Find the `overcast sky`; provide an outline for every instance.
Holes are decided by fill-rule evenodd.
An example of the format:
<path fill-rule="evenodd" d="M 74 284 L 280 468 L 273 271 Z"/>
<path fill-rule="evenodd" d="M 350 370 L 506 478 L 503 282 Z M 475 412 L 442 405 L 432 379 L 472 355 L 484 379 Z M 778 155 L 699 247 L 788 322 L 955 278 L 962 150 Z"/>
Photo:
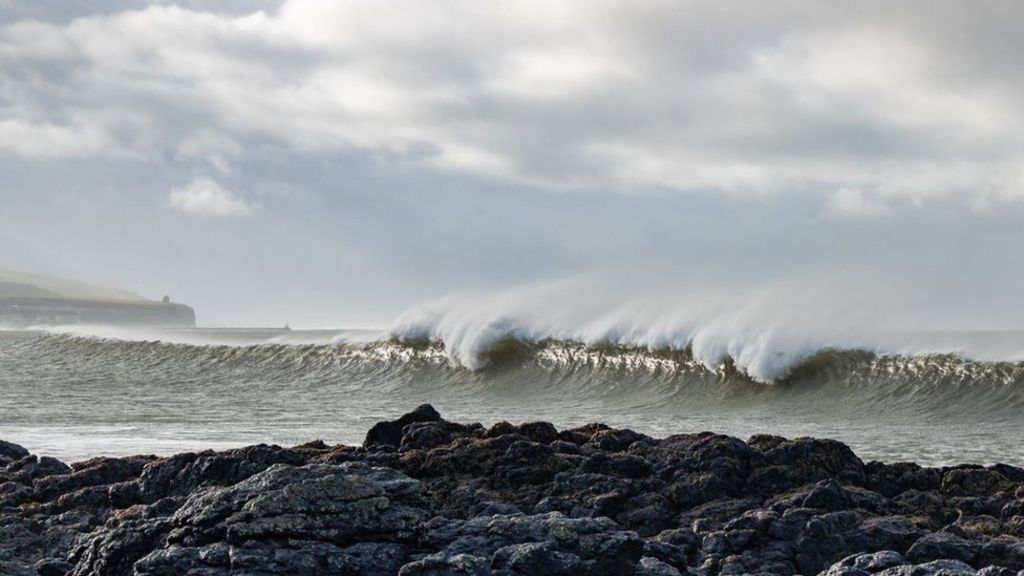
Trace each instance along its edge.
<path fill-rule="evenodd" d="M 120 285 L 155 298 L 165 293 L 194 306 L 204 324 L 384 325 L 413 303 L 455 291 L 489 290 L 600 270 L 657 270 L 740 283 L 832 274 L 899 275 L 978 305 L 978 326 L 1022 326 L 1024 282 L 1024 120 L 1024 6 L 998 1 L 704 2 L 478 2 L 323 0 L 143 2 L 136 0 L 0 0 L 0 266 Z"/>

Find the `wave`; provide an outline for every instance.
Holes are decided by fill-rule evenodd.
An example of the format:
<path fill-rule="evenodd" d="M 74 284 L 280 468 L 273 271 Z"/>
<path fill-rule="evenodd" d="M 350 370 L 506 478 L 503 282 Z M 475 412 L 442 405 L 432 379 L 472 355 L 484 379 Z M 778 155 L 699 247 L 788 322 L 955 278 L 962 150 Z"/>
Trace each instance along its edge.
<path fill-rule="evenodd" d="M 951 355 L 966 361 L 1017 362 L 1024 360 L 1024 333 L 1011 331 L 962 331 L 936 329 L 919 319 L 936 315 L 914 310 L 912 296 L 894 288 L 853 290 L 833 283 L 786 283 L 771 287 L 681 293 L 642 293 L 625 299 L 616 292 L 600 291 L 577 281 L 529 286 L 502 293 L 451 297 L 411 309 L 396 320 L 388 335 L 402 342 L 439 342 L 452 362 L 477 371 L 490 365 L 496 350 L 519 346 L 546 348 L 550 343 L 572 344 L 591 349 L 623 349 L 658 357 L 679 353 L 713 371 L 727 365 L 763 384 L 787 379 L 793 372 L 829 352 L 863 352 L 881 356 L 918 356 Z"/>
<path fill-rule="evenodd" d="M 316 338 L 299 333 L 288 343 L 275 336 L 257 344 L 220 343 L 203 344 L 149 340 L 133 340 L 77 334 L 47 333 L 20 343 L 20 347 L 33 350 L 35 356 L 92 356 L 96 362 L 122 362 L 193 368 L 208 366 L 266 368 L 280 376 L 324 374 L 357 366 L 376 369 L 416 371 L 431 367 L 456 376 L 460 374 L 482 378 L 521 371 L 541 371 L 602 379 L 632 375 L 761 387 L 797 387 L 811 383 L 851 381 L 895 381 L 936 388 L 954 383 L 994 383 L 1024 388 L 1024 361 L 977 361 L 952 353 L 892 354 L 860 349 L 825 348 L 807 354 L 789 367 L 784 375 L 769 382 L 752 375 L 733 358 L 727 357 L 717 364 L 710 364 L 690 348 L 656 348 L 547 339 L 535 340 L 506 337 L 493 341 L 488 347 L 477 350 L 474 366 L 468 367 L 454 360 L 442 340 L 381 338 L 351 342 L 327 331 Z"/>
<path fill-rule="evenodd" d="M 855 444 L 873 457 L 934 462 L 1019 460 L 1019 429 L 1024 420 L 1024 363 L 970 360 L 954 354 L 897 355 L 842 349 L 822 349 L 793 366 L 786 376 L 767 384 L 752 377 L 731 359 L 710 368 L 689 348 L 655 348 L 588 344 L 576 341 L 500 339 L 481 353 L 482 367 L 471 370 L 454 361 L 442 341 L 427 339 L 400 341 L 383 336 L 368 342 L 338 342 L 329 332 L 288 334 L 206 332 L 201 339 L 232 341 L 213 344 L 118 339 L 68 334 L 0 335 L 0 360 L 7 413 L 22 418 L 24 427 L 52 421 L 71 426 L 137 425 L 195 441 L 198 434 L 213 441 L 264 441 L 268 430 L 297 442 L 317 434 L 356 443 L 374 418 L 429 401 L 460 417 L 488 421 L 542 419 L 569 426 L 596 420 L 659 435 L 708 429 L 742 436 L 762 432 L 833 437 Z M 179 339 L 199 339 L 199 335 L 178 334 Z"/>

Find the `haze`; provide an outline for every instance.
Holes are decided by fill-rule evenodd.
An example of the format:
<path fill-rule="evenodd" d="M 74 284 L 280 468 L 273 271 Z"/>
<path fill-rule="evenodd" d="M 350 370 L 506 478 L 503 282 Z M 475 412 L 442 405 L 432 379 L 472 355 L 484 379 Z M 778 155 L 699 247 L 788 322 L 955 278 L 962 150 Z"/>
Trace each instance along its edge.
<path fill-rule="evenodd" d="M 887 293 L 868 316 L 884 317 L 905 304 L 930 327 L 1009 329 L 1024 326 L 1024 226 L 1024 77 L 1016 57 L 1024 48 L 1024 6 L 1001 2 L 599 2 L 521 3 L 354 1 L 27 2 L 0 0 L 0 267 L 122 287 L 153 299 L 165 294 L 193 306 L 204 325 L 387 326 L 415 305 L 456 292 L 494 293 L 581 278 L 593 279 L 605 303 L 673 293 L 677 286 L 744 287 L 821 282 L 844 287 L 836 306 L 857 295 Z M 600 281 L 627 274 L 630 283 Z"/>

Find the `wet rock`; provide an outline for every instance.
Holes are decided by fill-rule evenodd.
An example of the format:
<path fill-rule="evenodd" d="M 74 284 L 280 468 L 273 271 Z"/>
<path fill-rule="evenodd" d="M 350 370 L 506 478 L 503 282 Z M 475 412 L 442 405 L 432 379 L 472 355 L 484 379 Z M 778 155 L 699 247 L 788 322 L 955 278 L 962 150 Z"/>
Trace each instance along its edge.
<path fill-rule="evenodd" d="M 808 438 L 799 438 L 779 443 L 763 453 L 769 465 L 785 466 L 796 470 L 798 477 L 803 478 L 803 483 L 831 478 L 835 478 L 841 482 L 863 485 L 865 478 L 865 466 L 849 447 L 837 441 Z"/>
<path fill-rule="evenodd" d="M 638 576 L 681 576 L 687 572 L 681 571 L 678 568 L 656 558 L 648 556 L 644 556 L 641 560 L 638 572 Z"/>
<path fill-rule="evenodd" d="M 73 570 L 73 566 L 64 559 L 52 558 L 46 558 L 35 563 L 34 568 L 38 576 L 65 576 Z"/>
<path fill-rule="evenodd" d="M 479 517 L 457 522 L 437 520 L 430 525 L 427 538 L 432 544 L 445 546 L 439 557 L 447 559 L 466 554 L 479 558 L 490 558 L 489 566 L 509 574 L 563 574 L 602 575 L 633 574 L 643 552 L 643 542 L 635 533 L 623 531 L 609 518 L 568 518 L 557 512 L 528 516 L 503 516 Z"/>
<path fill-rule="evenodd" d="M 608 429 L 604 430 L 599 430 L 592 434 L 586 443 L 592 447 L 603 451 L 620 452 L 628 449 L 636 442 L 642 442 L 650 440 L 650 437 L 630 430 L 617 430 Z"/>
<path fill-rule="evenodd" d="M 950 560 L 942 559 L 922 564 L 899 566 L 887 569 L 879 573 L 882 576 L 975 576 L 976 572 L 972 567 L 958 560 Z"/>
<path fill-rule="evenodd" d="M 1024 470 L 1010 466 L 925 468 L 912 464 L 863 463 L 848 447 L 834 441 L 761 435 L 745 441 L 713 433 L 685 434 L 658 439 L 596 423 L 562 432 L 547 422 L 499 423 L 489 428 L 448 422 L 427 405 L 396 420 L 374 425 L 362 447 L 329 446 L 319 441 L 290 448 L 263 445 L 162 457 L 98 458 L 68 467 L 55 460 L 32 456 L 16 445 L 0 444 L 0 574 L 98 576 L 385 574 L 423 575 L 602 574 L 727 576 L 737 574 L 925 575 L 982 573 L 988 576 L 1009 576 L 1024 568 Z"/>
<path fill-rule="evenodd" d="M 1018 572 L 1001 566 L 988 566 L 977 571 L 977 576 L 1018 576 Z"/>
<path fill-rule="evenodd" d="M 967 541 L 957 536 L 946 533 L 931 533 L 923 536 L 911 546 L 906 555 L 907 559 L 915 563 L 924 563 L 932 560 L 943 559 L 952 559 L 970 563 L 975 556 L 975 552 Z"/>
<path fill-rule="evenodd" d="M 399 447 L 401 451 L 429 449 L 450 443 L 454 437 L 444 422 L 418 422 L 410 424 L 404 428 Z"/>
<path fill-rule="evenodd" d="M 138 479 L 141 499 L 146 502 L 153 502 L 169 496 L 187 494 L 203 486 L 225 486 L 239 482 L 276 464 L 298 465 L 306 461 L 306 456 L 296 451 L 275 446 L 255 445 L 218 453 L 212 451 L 180 454 L 169 458 L 159 459 L 146 463 Z"/>
<path fill-rule="evenodd" d="M 57 475 L 68 474 L 72 469 L 62 462 L 52 457 L 30 455 L 8 464 L 3 473 L 9 481 L 17 482 L 30 485 L 35 479 Z"/>
<path fill-rule="evenodd" d="M 403 428 L 410 424 L 422 422 L 433 422 L 441 419 L 440 415 L 430 404 L 425 404 L 393 421 L 384 421 L 376 423 L 368 432 L 363 443 L 365 447 L 385 445 L 397 448 L 401 444 Z"/>
<path fill-rule="evenodd" d="M 810 508 L 831 511 L 843 510 L 849 508 L 851 504 L 851 499 L 835 479 L 830 479 L 819 482 L 802 500 L 801 506 L 805 508 Z"/>
<path fill-rule="evenodd" d="M 960 561 L 944 559 L 918 564 L 909 563 L 897 553 L 892 551 L 883 551 L 877 553 L 852 555 L 834 564 L 820 574 L 826 576 L 853 576 L 857 575 L 900 576 L 975 576 L 976 572 L 971 566 Z"/>
<path fill-rule="evenodd" d="M 34 481 L 35 492 L 39 500 L 43 501 L 55 498 L 62 494 L 94 486 L 108 485 L 121 482 L 136 480 L 144 467 L 153 458 L 147 457 L 133 457 L 129 458 L 99 458 L 75 464 L 72 473 L 44 477 Z"/>
<path fill-rule="evenodd" d="M 0 466 L 4 466 L 13 461 L 19 460 L 30 455 L 29 451 L 23 447 L 13 443 L 0 440 Z"/>
<path fill-rule="evenodd" d="M 558 431 L 552 424 L 545 422 L 527 422 L 516 427 L 515 432 L 527 438 L 531 441 L 544 444 L 549 444 L 558 439 Z"/>
<path fill-rule="evenodd" d="M 987 495 L 1011 487 L 1012 483 L 997 471 L 981 468 L 968 468 L 955 468 L 948 471 L 942 477 L 941 490 L 948 496 L 974 496 Z"/>

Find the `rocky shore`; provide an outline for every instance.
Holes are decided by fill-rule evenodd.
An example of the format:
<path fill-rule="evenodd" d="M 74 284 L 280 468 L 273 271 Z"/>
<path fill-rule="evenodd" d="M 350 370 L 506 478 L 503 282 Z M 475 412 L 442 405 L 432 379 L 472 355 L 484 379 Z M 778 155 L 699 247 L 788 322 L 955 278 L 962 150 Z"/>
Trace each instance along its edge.
<path fill-rule="evenodd" d="M 358 575 L 631 575 L 646 576 L 763 574 L 1024 576 L 1024 469 L 1001 465 L 925 468 L 912 464 L 863 463 L 845 444 L 828 440 L 760 435 L 744 440 L 710 433 L 679 435 L 661 439 L 597 424 L 561 431 L 546 422 L 485 426 L 446 422 L 431 406 L 423 406 L 395 421 L 377 423 L 360 446 L 329 446 L 317 441 L 291 448 L 261 445 L 221 452 L 186 453 L 168 457 L 97 458 L 69 466 L 51 458 L 35 456 L 16 444 L 0 442 L 0 576 Z"/>

